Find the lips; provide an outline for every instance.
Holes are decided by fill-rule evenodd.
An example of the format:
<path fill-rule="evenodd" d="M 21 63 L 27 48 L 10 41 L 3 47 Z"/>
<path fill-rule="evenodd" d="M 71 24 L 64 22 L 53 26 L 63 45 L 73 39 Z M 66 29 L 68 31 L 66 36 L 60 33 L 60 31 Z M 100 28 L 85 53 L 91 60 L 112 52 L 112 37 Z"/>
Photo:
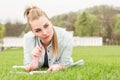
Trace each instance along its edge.
<path fill-rule="evenodd" d="M 48 39 L 49 37 L 50 36 L 46 36 L 45 38 L 44 36 L 44 39 Z"/>

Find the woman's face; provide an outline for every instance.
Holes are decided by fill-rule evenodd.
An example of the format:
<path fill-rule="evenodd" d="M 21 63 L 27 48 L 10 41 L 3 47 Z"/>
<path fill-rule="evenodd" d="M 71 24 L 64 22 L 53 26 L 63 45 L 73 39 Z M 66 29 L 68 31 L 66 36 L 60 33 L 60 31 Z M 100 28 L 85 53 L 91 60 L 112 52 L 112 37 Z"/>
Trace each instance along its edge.
<path fill-rule="evenodd" d="M 52 38 L 53 34 L 53 26 L 51 22 L 49 21 L 51 20 L 47 20 L 49 19 L 45 16 L 41 16 L 40 18 L 30 21 L 30 23 L 32 30 L 35 35 L 39 37 L 43 44 L 48 45 L 50 42 Z"/>

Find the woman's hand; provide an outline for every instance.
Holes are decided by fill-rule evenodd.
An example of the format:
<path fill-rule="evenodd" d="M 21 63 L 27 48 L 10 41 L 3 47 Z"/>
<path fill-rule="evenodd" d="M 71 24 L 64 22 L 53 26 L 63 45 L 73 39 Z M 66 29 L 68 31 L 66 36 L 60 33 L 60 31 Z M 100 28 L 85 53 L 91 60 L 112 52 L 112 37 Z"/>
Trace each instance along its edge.
<path fill-rule="evenodd" d="M 67 68 L 64 66 L 62 66 L 58 64 L 55 64 L 51 65 L 47 71 L 49 72 L 52 71 L 65 70 Z"/>
<path fill-rule="evenodd" d="M 32 52 L 32 56 L 33 58 L 30 64 L 26 65 L 25 68 L 25 69 L 27 72 L 35 70 L 38 68 L 38 63 L 42 53 L 42 46 L 38 46 L 34 48 Z"/>
<path fill-rule="evenodd" d="M 41 58 L 42 52 L 42 46 L 38 46 L 34 48 L 32 52 L 33 61 L 34 60 L 38 60 L 39 61 L 40 56 Z"/>

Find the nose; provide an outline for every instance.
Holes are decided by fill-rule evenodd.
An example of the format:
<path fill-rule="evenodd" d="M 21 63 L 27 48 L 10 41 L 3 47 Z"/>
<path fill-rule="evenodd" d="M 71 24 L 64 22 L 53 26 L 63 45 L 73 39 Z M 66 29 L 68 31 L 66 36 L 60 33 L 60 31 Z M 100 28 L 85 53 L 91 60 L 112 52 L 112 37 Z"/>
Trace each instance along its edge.
<path fill-rule="evenodd" d="M 46 35 L 47 34 L 47 30 L 44 29 L 42 32 L 43 35 Z"/>

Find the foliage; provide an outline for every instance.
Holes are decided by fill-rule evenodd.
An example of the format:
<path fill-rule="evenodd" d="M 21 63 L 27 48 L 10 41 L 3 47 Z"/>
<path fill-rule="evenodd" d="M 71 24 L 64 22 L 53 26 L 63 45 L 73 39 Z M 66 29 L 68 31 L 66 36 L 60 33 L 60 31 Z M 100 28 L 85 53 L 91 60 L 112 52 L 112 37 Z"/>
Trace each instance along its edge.
<path fill-rule="evenodd" d="M 17 69 L 12 69 L 12 66 L 15 65 L 22 65 L 23 63 L 23 49 L 21 48 L 13 48 L 5 50 L 2 52 L 0 52 L 0 71 L 0 80 L 34 80 L 120 80 L 120 75 L 119 77 L 120 71 L 120 52 L 120 46 L 105 46 L 97 47 L 93 46 L 95 47 L 74 47 L 73 51 L 73 55 L 72 56 L 75 62 L 76 61 L 82 59 L 84 59 L 85 63 L 84 66 L 79 66 L 71 67 L 64 71 L 53 72 L 45 74 L 37 74 L 33 75 L 23 74 L 10 74 L 10 71 L 23 71 L 25 70 Z M 42 70 L 44 69 L 39 69 Z"/>
<path fill-rule="evenodd" d="M 120 22 L 118 17 L 118 19 L 115 19 L 118 13 L 119 15 L 120 13 L 120 9 L 119 7 L 115 7 L 106 5 L 99 5 L 101 6 L 96 6 L 88 8 L 83 10 L 83 12 L 79 11 L 81 10 L 74 12 L 70 12 L 68 13 L 55 16 L 52 17 L 51 20 L 55 26 L 57 26 L 61 27 L 66 28 L 66 30 L 70 31 L 74 31 L 75 35 L 78 35 L 78 33 L 80 37 L 81 35 L 90 36 L 99 36 L 103 37 L 103 40 L 104 44 L 109 43 L 111 45 L 115 44 L 113 43 L 119 43 L 115 41 L 118 40 L 120 44 L 120 31 L 119 26 Z M 30 30 L 30 27 L 26 26 L 27 25 L 20 22 L 11 23 L 9 20 L 8 22 L 6 22 L 4 26 L 5 26 L 6 31 L 5 36 L 7 37 L 11 36 L 16 37 L 24 36 L 23 35 Z M 78 17 L 79 15 L 79 18 L 81 14 L 81 17 L 84 12 L 86 12 L 79 20 Z M 78 23 L 80 26 L 78 30 L 77 26 L 78 27 Z M 79 24 L 79 22 L 80 22 L 82 23 Z"/>
<path fill-rule="evenodd" d="M 75 23 L 75 35 L 80 36 L 99 36 L 100 32 L 100 26 L 101 28 L 100 23 L 96 16 L 93 15 L 85 11 L 79 15 Z"/>
<path fill-rule="evenodd" d="M 0 25 L 0 39 L 4 37 L 5 35 L 5 28 L 1 23 Z"/>
<path fill-rule="evenodd" d="M 4 26 L 1 24 L 0 25 L 0 50 L 2 50 L 3 42 L 4 44 L 3 39 L 5 35 L 5 31 L 6 31 Z"/>
<path fill-rule="evenodd" d="M 101 29 L 102 27 L 101 36 L 103 37 L 103 41 L 104 40 L 108 39 L 110 44 L 112 42 L 113 34 L 113 26 L 114 28 L 113 24 L 113 20 L 114 16 L 120 13 L 120 9 L 118 8 L 113 7 L 113 6 L 102 5 L 100 6 L 95 6 L 86 10 L 90 11 L 89 12 L 97 16 L 101 22 L 102 26 Z"/>
<path fill-rule="evenodd" d="M 29 25 L 26 25 L 25 28 L 24 32 L 26 33 L 30 31 L 31 30 Z"/>
<path fill-rule="evenodd" d="M 5 23 L 5 27 L 7 32 L 6 33 L 7 38 L 8 37 L 12 36 L 15 37 L 19 37 L 24 30 L 25 28 L 25 24 L 24 24 L 20 22 L 18 22 L 12 23 L 8 21 L 8 22 Z"/>
<path fill-rule="evenodd" d="M 56 16 L 54 16 L 51 18 L 51 22 L 52 21 L 54 25 L 65 28 L 69 31 L 74 31 L 74 24 L 76 20 L 77 14 L 78 13 L 72 12 L 67 13 L 69 14 L 64 14 Z"/>
<path fill-rule="evenodd" d="M 113 30 L 112 35 L 112 39 L 113 39 L 115 44 L 120 45 L 120 14 L 119 14 L 115 15 L 115 16 L 113 20 L 113 25 L 112 32 Z"/>
<path fill-rule="evenodd" d="M 113 33 L 116 34 L 120 35 L 120 14 L 119 14 L 115 16 L 114 21 Z"/>
<path fill-rule="evenodd" d="M 24 30 L 22 32 L 20 36 L 21 37 L 23 37 L 25 33 L 29 32 L 31 29 L 29 25 L 26 25 Z"/>

